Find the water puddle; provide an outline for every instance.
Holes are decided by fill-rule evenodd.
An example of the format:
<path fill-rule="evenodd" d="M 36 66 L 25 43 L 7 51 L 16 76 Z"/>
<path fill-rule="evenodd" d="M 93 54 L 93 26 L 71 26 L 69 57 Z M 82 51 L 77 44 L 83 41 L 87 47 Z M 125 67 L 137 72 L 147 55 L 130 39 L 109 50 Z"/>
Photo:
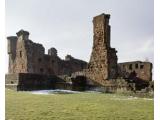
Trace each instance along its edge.
<path fill-rule="evenodd" d="M 54 94 L 70 94 L 81 93 L 77 91 L 67 90 L 56 89 L 54 90 L 41 90 L 31 91 L 32 94 L 41 94 L 45 95 Z"/>

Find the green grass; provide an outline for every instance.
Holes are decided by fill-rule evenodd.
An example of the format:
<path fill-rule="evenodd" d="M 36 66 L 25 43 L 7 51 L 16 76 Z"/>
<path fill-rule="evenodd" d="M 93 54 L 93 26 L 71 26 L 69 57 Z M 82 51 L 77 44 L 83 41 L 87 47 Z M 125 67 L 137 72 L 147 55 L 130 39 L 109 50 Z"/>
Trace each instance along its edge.
<path fill-rule="evenodd" d="M 9 120 L 153 120 L 153 100 L 145 100 L 142 98 L 135 99 L 131 100 L 131 99 L 127 100 L 128 96 L 123 96 L 112 94 L 90 93 L 69 94 L 65 94 L 43 95 L 37 95 L 25 92 L 18 92 L 10 90 L 6 90 L 6 119 Z"/>

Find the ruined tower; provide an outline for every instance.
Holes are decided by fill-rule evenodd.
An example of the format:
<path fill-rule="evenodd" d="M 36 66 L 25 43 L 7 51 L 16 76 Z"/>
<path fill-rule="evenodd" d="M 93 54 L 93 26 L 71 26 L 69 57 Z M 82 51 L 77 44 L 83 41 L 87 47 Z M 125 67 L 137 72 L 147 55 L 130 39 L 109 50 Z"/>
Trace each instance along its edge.
<path fill-rule="evenodd" d="M 91 79 L 97 81 L 104 81 L 118 77 L 117 76 L 117 54 L 116 56 L 117 50 L 116 52 L 115 48 L 111 48 L 110 43 L 110 30 L 111 28 L 109 24 L 110 15 L 108 14 L 102 14 L 93 18 L 93 34 L 94 32 L 93 41 L 93 46 L 91 55 L 88 67 L 89 77 Z"/>
<path fill-rule="evenodd" d="M 14 72 L 14 64 L 13 63 L 15 62 L 16 54 L 17 38 L 16 36 L 9 36 L 11 37 L 7 37 L 8 43 L 8 48 L 9 62 L 9 66 L 8 70 L 10 70 L 7 72 L 12 73 Z"/>

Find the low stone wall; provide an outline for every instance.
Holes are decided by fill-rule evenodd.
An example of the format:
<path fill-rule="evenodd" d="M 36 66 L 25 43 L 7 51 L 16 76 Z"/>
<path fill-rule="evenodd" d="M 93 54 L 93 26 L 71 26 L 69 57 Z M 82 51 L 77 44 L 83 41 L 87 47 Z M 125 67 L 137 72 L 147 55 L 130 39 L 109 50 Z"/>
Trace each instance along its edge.
<path fill-rule="evenodd" d="M 56 76 L 52 75 L 43 75 L 39 74 L 23 73 L 19 73 L 17 74 L 6 74 L 6 78 L 5 85 L 6 83 L 6 88 L 18 90 L 33 90 L 50 89 L 54 89 L 56 84 L 58 83 L 62 83 L 64 81 Z"/>
<path fill-rule="evenodd" d="M 103 84 L 97 83 L 95 81 L 87 79 L 85 76 L 78 76 L 75 78 L 70 78 L 70 76 L 60 77 L 53 75 L 32 74 L 30 74 L 32 73 L 21 73 L 17 74 L 6 74 L 6 88 L 10 89 L 19 90 L 27 90 L 25 91 L 33 90 L 52 89 L 62 89 L 78 91 L 92 90 L 107 93 L 123 93 L 128 91 L 132 91 L 134 92 L 136 91 L 134 83 L 128 83 L 126 79 L 112 79 L 104 81 Z"/>
<path fill-rule="evenodd" d="M 19 74 L 6 74 L 5 77 L 6 81 L 5 79 L 5 84 L 18 84 L 19 76 Z"/>
<path fill-rule="evenodd" d="M 6 83 L 5 88 L 13 90 L 17 90 L 17 86 L 19 85 L 15 84 L 7 84 Z"/>
<path fill-rule="evenodd" d="M 46 89 L 61 89 L 72 90 L 81 91 L 85 89 L 80 87 L 82 86 L 80 86 L 74 85 L 70 80 L 66 80 L 66 76 L 65 79 L 63 77 L 59 77 L 54 75 L 45 75 L 39 74 L 23 73 L 19 73 L 17 74 L 6 74 L 6 77 L 5 86 L 7 89 L 11 89 L 19 91 L 21 90 L 22 91 L 39 90 Z"/>

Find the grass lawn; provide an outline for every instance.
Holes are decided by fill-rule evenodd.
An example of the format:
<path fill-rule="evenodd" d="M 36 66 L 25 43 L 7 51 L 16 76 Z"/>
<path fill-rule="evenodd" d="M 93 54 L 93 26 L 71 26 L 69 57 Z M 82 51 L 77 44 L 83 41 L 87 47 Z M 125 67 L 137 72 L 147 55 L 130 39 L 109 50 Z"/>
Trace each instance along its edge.
<path fill-rule="evenodd" d="M 58 94 L 44 95 L 40 95 L 32 94 L 28 92 L 18 92 L 10 90 L 6 90 L 6 120 L 153 120 L 153 100 L 149 100 L 141 98 L 135 99 L 129 98 L 129 97 L 112 94 L 93 93 L 89 93 L 67 94 Z"/>

